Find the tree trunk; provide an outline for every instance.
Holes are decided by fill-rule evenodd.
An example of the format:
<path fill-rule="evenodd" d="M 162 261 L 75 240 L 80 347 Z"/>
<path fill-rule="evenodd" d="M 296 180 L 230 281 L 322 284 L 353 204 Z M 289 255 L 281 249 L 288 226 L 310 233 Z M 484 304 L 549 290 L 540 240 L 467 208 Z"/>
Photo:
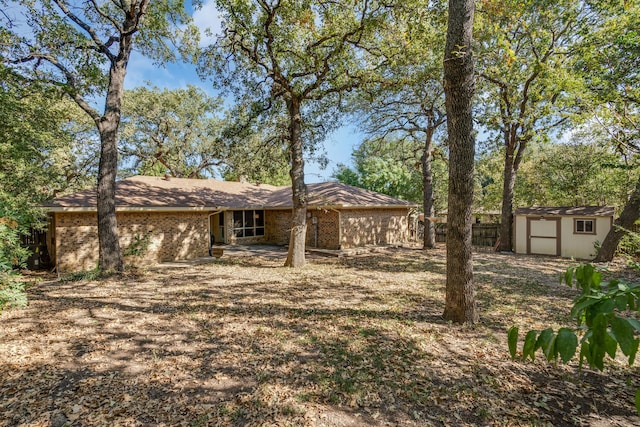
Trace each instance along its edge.
<path fill-rule="evenodd" d="M 504 119 L 503 123 L 507 127 L 504 133 L 505 143 L 504 181 L 503 186 L 501 219 L 500 240 L 499 250 L 505 252 L 511 252 L 513 247 L 513 206 L 515 183 L 520 164 L 521 164 L 525 150 L 531 137 L 523 136 L 529 133 L 522 130 L 519 135 L 518 126 L 513 124 L 507 125 L 508 120 Z"/>
<path fill-rule="evenodd" d="M 594 261 L 597 262 L 607 262 L 612 261 L 620 241 L 627 231 L 626 230 L 630 229 L 638 218 L 640 218 L 640 177 L 634 190 L 627 202 L 619 218 L 614 222 L 614 226 L 609 231 L 602 244 Z"/>
<path fill-rule="evenodd" d="M 307 190 L 304 180 L 304 171 L 303 150 L 301 128 L 300 101 L 293 94 L 290 99 L 287 99 L 287 107 L 290 121 L 289 128 L 289 137 L 291 161 L 291 168 L 290 173 L 292 184 L 293 207 L 292 218 L 292 225 L 288 253 L 285 266 L 294 268 L 303 266 L 305 262 L 306 228 L 307 198 Z"/>
<path fill-rule="evenodd" d="M 111 63 L 104 115 L 100 119 L 98 126 L 101 142 L 101 151 L 98 174 L 97 199 L 98 232 L 99 250 L 99 268 L 104 271 L 123 271 L 123 265 L 118 236 L 115 199 L 115 186 L 118 159 L 117 150 L 117 133 L 120 122 L 124 83 L 128 61 L 132 46 L 132 34 L 122 36 L 118 55 Z"/>
<path fill-rule="evenodd" d="M 117 146 L 116 139 L 117 125 L 114 130 L 112 123 L 103 122 L 100 133 L 101 143 L 101 150 L 97 191 L 98 240 L 99 244 L 99 268 L 104 271 L 123 271 L 123 265 L 118 238 L 115 203 L 115 180 L 117 168 Z"/>
<path fill-rule="evenodd" d="M 505 148 L 506 152 L 505 156 L 504 173 L 504 178 L 502 198 L 501 223 L 500 230 L 500 238 L 499 251 L 508 252 L 512 252 L 513 234 L 513 204 L 516 173 L 514 169 L 514 161 L 513 150 L 508 144 Z"/>
<path fill-rule="evenodd" d="M 448 25 L 444 61 L 444 83 L 450 156 L 449 161 L 449 187 L 448 204 L 446 296 L 444 318 L 457 323 L 475 323 L 478 319 L 473 281 L 472 246 L 472 214 L 475 142 L 473 132 L 472 107 L 472 99 L 475 87 L 473 58 L 471 49 L 474 8 L 474 0 L 449 0 Z"/>
<path fill-rule="evenodd" d="M 423 249 L 432 249 L 436 247 L 435 224 L 428 219 L 434 217 L 433 180 L 433 176 L 431 164 L 432 158 L 431 154 L 432 148 L 432 144 L 433 128 L 428 128 L 427 133 L 424 150 L 421 160 L 422 166 L 423 190 L 424 233 Z"/>

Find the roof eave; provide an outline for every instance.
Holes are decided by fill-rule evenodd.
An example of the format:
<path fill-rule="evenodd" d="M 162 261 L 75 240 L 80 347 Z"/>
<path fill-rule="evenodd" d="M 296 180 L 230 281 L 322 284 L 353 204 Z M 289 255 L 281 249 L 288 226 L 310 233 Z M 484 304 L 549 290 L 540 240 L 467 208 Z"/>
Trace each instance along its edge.
<path fill-rule="evenodd" d="M 240 206 L 234 207 L 224 206 L 198 206 L 186 207 L 164 206 L 116 206 L 116 212 L 194 212 L 224 210 L 257 210 L 255 209 L 268 210 L 292 209 L 292 206 L 269 206 L 257 205 L 255 206 Z M 405 209 L 418 208 L 418 205 L 309 205 L 306 209 Z M 90 213 L 97 212 L 96 207 L 90 206 L 44 206 L 45 211 L 53 213 Z"/>
<path fill-rule="evenodd" d="M 355 205 L 344 204 L 340 205 L 309 205 L 307 209 L 397 209 L 418 208 L 418 205 L 409 205 L 411 204 L 403 205 Z"/>
<path fill-rule="evenodd" d="M 234 209 L 232 208 L 223 208 L 215 206 L 205 206 L 183 207 L 170 207 L 172 206 L 162 207 L 126 206 L 116 206 L 116 212 L 156 212 L 179 211 L 185 212 L 190 211 L 206 211 L 215 210 Z M 80 207 L 76 206 L 72 207 L 61 206 L 45 207 L 44 208 L 47 212 L 58 213 L 86 213 L 97 212 L 97 207 Z"/>

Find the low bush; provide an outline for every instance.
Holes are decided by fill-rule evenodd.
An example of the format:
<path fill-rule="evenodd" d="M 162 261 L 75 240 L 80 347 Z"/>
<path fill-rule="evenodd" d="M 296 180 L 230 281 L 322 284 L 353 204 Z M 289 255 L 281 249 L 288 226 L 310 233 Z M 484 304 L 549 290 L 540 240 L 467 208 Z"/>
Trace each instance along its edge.
<path fill-rule="evenodd" d="M 24 282 L 20 281 L 18 275 L 14 273 L 5 271 L 0 271 L 0 312 L 6 307 L 21 307 L 26 305 L 27 301 Z"/>
<path fill-rule="evenodd" d="M 17 220 L 7 215 L 8 216 L 0 216 L 0 312 L 6 307 L 17 307 L 26 305 L 27 301 L 23 282 L 19 280 L 20 276 L 14 271 L 15 267 L 23 267 L 29 254 L 29 250 L 21 246 L 20 236 L 22 231 Z"/>

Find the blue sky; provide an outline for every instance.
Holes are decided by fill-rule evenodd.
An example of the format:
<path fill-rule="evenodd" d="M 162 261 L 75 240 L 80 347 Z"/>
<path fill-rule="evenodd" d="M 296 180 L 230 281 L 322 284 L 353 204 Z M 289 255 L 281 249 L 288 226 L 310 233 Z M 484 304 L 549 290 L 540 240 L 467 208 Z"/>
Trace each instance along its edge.
<path fill-rule="evenodd" d="M 138 52 L 134 52 L 129 62 L 125 86 L 128 90 L 135 87 L 149 85 L 161 88 L 173 89 L 182 88 L 188 85 L 198 86 L 211 95 L 216 94 L 210 81 L 201 81 L 196 72 L 195 65 L 182 63 L 172 63 L 162 67 L 157 66 Z M 324 142 L 324 147 L 330 164 L 323 170 L 317 163 L 307 160 L 305 164 L 305 180 L 308 183 L 328 181 L 339 163 L 351 165 L 351 155 L 353 147 L 361 142 L 362 136 L 353 125 L 345 125 L 328 136 Z M 219 31 L 220 25 L 217 17 L 218 13 L 213 6 L 213 1 L 209 0 L 204 3 L 202 8 L 194 12 L 193 16 L 195 24 L 201 29 L 210 28 L 214 33 Z M 213 37 L 202 41 L 203 45 L 213 41 Z"/>

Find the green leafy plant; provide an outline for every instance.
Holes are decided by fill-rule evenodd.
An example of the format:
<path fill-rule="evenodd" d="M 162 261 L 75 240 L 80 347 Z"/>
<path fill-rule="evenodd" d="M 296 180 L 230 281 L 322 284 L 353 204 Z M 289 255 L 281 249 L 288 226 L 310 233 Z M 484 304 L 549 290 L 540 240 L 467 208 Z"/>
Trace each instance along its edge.
<path fill-rule="evenodd" d="M 574 300 L 571 315 L 577 324 L 575 329 L 560 328 L 556 334 L 551 327 L 542 331 L 530 330 L 525 334 L 520 360 L 535 359 L 535 353 L 540 349 L 548 362 L 556 362 L 559 358 L 566 364 L 579 352 L 579 365 L 581 369 L 585 361 L 591 367 L 603 371 L 605 357 L 615 358 L 618 348 L 627 359 L 630 366 L 634 363 L 640 342 L 637 336 L 640 332 L 640 321 L 636 318 L 640 308 L 640 283 L 629 283 L 623 280 L 613 279 L 606 283 L 602 283 L 602 273 L 590 264 L 569 268 L 561 280 L 571 287 L 575 286 L 582 291 Z M 519 329 L 514 326 L 508 330 L 508 344 L 511 357 L 515 359 L 517 355 Z M 636 408 L 640 416 L 640 388 L 635 395 Z"/>
<path fill-rule="evenodd" d="M 20 243 L 20 234 L 21 230 L 17 220 L 5 213 L 6 217 L 2 215 L 5 209 L 0 208 L 0 312 L 6 307 L 16 307 L 25 306 L 27 302 L 26 295 L 24 291 L 24 283 L 19 280 L 19 276 L 14 269 L 16 267 L 23 267 L 29 254 L 28 249 L 22 247 Z"/>
<path fill-rule="evenodd" d="M 616 228 L 622 229 L 625 233 L 624 237 L 622 237 L 618 246 L 618 253 L 624 256 L 627 256 L 630 262 L 640 259 L 640 233 L 620 227 Z"/>
<path fill-rule="evenodd" d="M 2 211 L 0 211 L 0 271 L 9 271 L 16 267 L 24 267 L 26 260 L 29 255 L 29 250 L 21 246 L 20 236 L 23 231 L 18 221 L 12 217 L 8 216 L 2 216 Z"/>
<path fill-rule="evenodd" d="M 151 232 L 141 236 L 137 235 L 133 236 L 133 240 L 129 246 L 123 250 L 123 256 L 143 256 L 148 250 L 151 238 Z"/>
<path fill-rule="evenodd" d="M 25 284 L 18 280 L 19 276 L 11 271 L 0 271 L 0 313 L 6 307 L 22 307 L 26 306 L 27 302 L 25 291 Z"/>
<path fill-rule="evenodd" d="M 83 281 L 89 281 L 98 280 L 109 276 L 110 273 L 103 271 L 97 267 L 90 270 L 84 270 L 70 273 L 66 274 L 59 279 L 63 283 Z"/>
<path fill-rule="evenodd" d="M 639 262 L 632 260 L 628 260 L 627 264 L 627 268 L 628 267 L 635 270 L 635 271 L 640 272 L 640 262 Z"/>

